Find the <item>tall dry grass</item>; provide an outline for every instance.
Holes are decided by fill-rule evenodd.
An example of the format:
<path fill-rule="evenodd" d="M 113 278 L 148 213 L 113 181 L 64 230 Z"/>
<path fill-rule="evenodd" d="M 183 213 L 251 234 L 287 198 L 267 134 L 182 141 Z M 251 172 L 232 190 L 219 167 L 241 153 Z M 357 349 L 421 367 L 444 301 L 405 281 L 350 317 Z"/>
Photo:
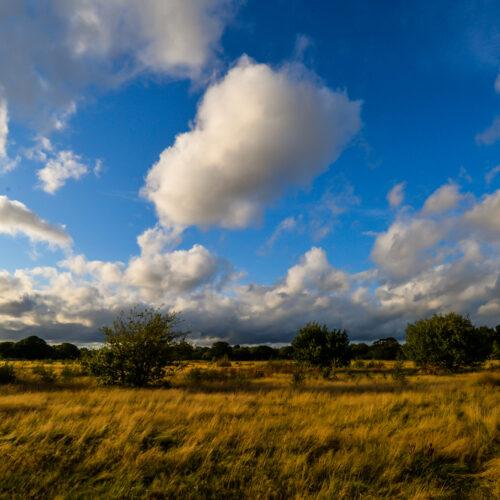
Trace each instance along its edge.
<path fill-rule="evenodd" d="M 494 372 L 441 376 L 413 375 L 403 387 L 386 373 L 342 371 L 329 381 L 313 374 L 299 388 L 292 388 L 290 367 L 243 363 L 224 370 L 197 364 L 202 376 L 189 376 L 190 366 L 177 373 L 171 389 L 127 389 L 98 387 L 88 378 L 78 377 L 46 383 L 27 364 L 17 363 L 18 383 L 0 387 L 0 498 L 186 498 L 325 498 L 500 499 L 500 374 Z M 218 376 L 205 377 L 207 369 L 220 371 Z M 60 373 L 64 366 L 53 365 L 54 372 Z"/>

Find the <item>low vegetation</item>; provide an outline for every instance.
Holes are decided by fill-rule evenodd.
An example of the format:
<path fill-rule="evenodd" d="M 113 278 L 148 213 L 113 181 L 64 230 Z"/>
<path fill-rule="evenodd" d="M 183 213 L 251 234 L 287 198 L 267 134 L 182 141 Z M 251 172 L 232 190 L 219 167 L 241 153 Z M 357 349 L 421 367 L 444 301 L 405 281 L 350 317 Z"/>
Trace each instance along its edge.
<path fill-rule="evenodd" d="M 479 372 L 431 376 L 407 363 L 384 362 L 373 368 L 336 368 L 334 376 L 325 380 L 319 367 L 301 367 L 298 376 L 295 362 L 239 362 L 223 368 L 208 362 L 191 362 L 178 367 L 170 379 L 171 389 L 137 389 L 99 386 L 92 377 L 82 376 L 78 366 L 54 362 L 43 367 L 55 374 L 52 382 L 44 381 L 39 362 L 12 362 L 17 382 L 0 386 L 0 498 L 104 498 L 257 498 L 261 499 L 294 498 L 354 499 L 377 498 L 439 499 L 462 498 L 489 499 L 500 497 L 500 387 L 500 365 L 491 363 Z M 66 380 L 62 373 L 68 366 L 79 375 Z M 401 385 L 400 372 L 404 373 L 407 381 Z"/>
<path fill-rule="evenodd" d="M 408 325 L 406 344 L 402 346 L 393 339 L 380 339 L 370 349 L 383 354 L 382 359 L 360 359 L 346 332 L 312 322 L 299 330 L 291 346 L 275 349 L 265 345 L 247 349 L 216 341 L 199 360 L 189 359 L 198 348 L 189 344 L 177 330 L 177 316 L 153 310 L 135 311 L 119 316 L 112 326 L 103 328 L 106 340 L 102 349 L 79 352 L 79 361 L 39 360 L 26 352 L 55 353 L 54 348 L 34 338 L 14 348 L 10 352 L 24 353 L 25 361 L 7 361 L 0 370 L 0 498 L 150 498 L 249 498 L 270 499 L 293 498 L 329 498 L 483 499 L 500 498 L 500 362 L 494 360 L 500 329 L 474 328 L 469 318 L 453 314 L 438 316 Z M 268 360 L 240 361 L 243 352 Z"/>

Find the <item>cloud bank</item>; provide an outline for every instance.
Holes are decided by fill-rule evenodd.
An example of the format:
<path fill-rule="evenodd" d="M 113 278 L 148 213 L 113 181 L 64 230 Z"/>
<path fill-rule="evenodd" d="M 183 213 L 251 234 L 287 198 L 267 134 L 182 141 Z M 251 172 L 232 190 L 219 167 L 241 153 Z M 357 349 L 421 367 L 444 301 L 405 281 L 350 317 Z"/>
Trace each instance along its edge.
<path fill-rule="evenodd" d="M 443 209 L 452 205 L 438 200 L 449 200 L 450 184 L 444 184 L 423 203 L 436 209 L 397 213 L 385 231 L 376 236 L 371 253 L 373 265 L 362 272 L 348 273 L 328 261 L 327 248 L 312 247 L 274 283 L 267 285 L 242 280 L 242 270 L 235 270 L 231 263 L 201 245 L 179 250 L 168 250 L 171 235 L 157 226 L 138 237 L 141 252 L 126 263 L 118 262 L 88 261 L 83 255 L 69 256 L 54 267 L 37 267 L 14 272 L 0 271 L 0 338 L 21 338 L 29 334 L 41 334 L 48 339 L 89 342 L 102 340 L 97 328 L 111 321 L 119 310 L 138 304 L 151 305 L 182 312 L 185 327 L 193 332 L 193 337 L 202 343 L 221 338 L 235 343 L 289 342 L 297 329 L 307 321 L 315 320 L 348 330 L 352 339 L 367 340 L 390 336 L 402 338 L 406 323 L 437 312 L 471 313 L 473 321 L 496 326 L 500 321 L 500 189 L 477 200 L 469 194 L 461 194 L 458 185 L 453 190 L 453 215 Z M 67 236 L 43 222 L 21 204 L 2 199 L 0 207 L 10 204 L 32 222 L 16 222 L 18 229 L 24 223 L 24 233 L 40 239 L 67 241 Z M 2 221 L 8 212 L 1 207 Z"/>

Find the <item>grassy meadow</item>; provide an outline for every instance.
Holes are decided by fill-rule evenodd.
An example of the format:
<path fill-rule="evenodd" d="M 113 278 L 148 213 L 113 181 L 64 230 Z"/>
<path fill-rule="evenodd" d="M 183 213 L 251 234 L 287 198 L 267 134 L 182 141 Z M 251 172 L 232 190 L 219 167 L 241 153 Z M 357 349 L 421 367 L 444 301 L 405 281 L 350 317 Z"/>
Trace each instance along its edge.
<path fill-rule="evenodd" d="M 78 499 L 101 498 L 247 498 L 270 499 L 293 498 L 348 499 L 402 498 L 415 499 L 500 499 L 500 369 L 494 366 L 481 372 L 454 375 L 424 374 L 408 368 L 407 376 L 392 378 L 390 362 L 336 371 L 327 379 L 311 369 L 301 381 L 292 362 L 233 362 L 231 368 L 198 362 L 175 369 L 168 388 L 130 389 L 100 386 L 79 372 L 78 365 L 14 362 L 18 382 L 0 386 L 0 498 L 39 498 Z"/>

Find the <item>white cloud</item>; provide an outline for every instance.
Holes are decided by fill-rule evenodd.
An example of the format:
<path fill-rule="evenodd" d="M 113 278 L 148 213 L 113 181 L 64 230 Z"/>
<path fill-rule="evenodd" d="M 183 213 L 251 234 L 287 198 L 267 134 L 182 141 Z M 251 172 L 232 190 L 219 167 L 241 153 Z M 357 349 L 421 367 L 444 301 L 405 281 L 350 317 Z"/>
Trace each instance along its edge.
<path fill-rule="evenodd" d="M 485 179 L 488 184 L 490 184 L 494 178 L 500 171 L 500 165 L 499 165 L 489 170 L 485 175 Z"/>
<path fill-rule="evenodd" d="M 436 246 L 448 233 L 446 226 L 429 219 L 411 219 L 407 220 L 398 220 L 393 223 L 386 232 L 379 234 L 376 239 L 371 254 L 372 260 L 386 273 L 396 279 L 405 279 L 433 265 L 436 256 L 435 252 Z"/>
<path fill-rule="evenodd" d="M 463 197 L 460 193 L 459 188 L 456 184 L 447 184 L 442 186 L 429 196 L 425 202 L 422 211 L 424 213 L 441 213 L 451 209 L 455 208 Z"/>
<path fill-rule="evenodd" d="M 499 93 L 500 93 L 500 73 L 496 78 L 494 87 L 496 92 Z"/>
<path fill-rule="evenodd" d="M 7 149 L 9 129 L 9 119 L 7 101 L 0 96 L 0 173 L 6 173 L 16 168 L 20 161 L 20 157 L 10 158 L 7 153 Z"/>
<path fill-rule="evenodd" d="M 143 0 L 139 2 L 135 0 L 54 0 L 50 2 L 30 2 L 29 6 L 17 0 L 3 0 L 0 5 L 0 85 L 17 118 L 26 118 L 32 121 L 39 130 L 46 131 L 62 127 L 68 116 L 74 113 L 78 99 L 89 85 L 114 87 L 142 73 L 153 73 L 170 77 L 198 77 L 218 49 L 218 43 L 232 10 L 232 0 Z"/>
<path fill-rule="evenodd" d="M 285 233 L 294 231 L 297 227 L 298 221 L 293 215 L 284 219 L 280 222 L 266 242 L 265 244 L 268 248 L 272 248 L 277 239 L 278 239 Z"/>
<path fill-rule="evenodd" d="M 148 251 L 140 256 L 132 258 L 126 271 L 125 278 L 127 283 L 140 289 L 146 298 L 156 298 L 171 294 L 182 293 L 199 287 L 205 284 L 213 283 L 217 276 L 226 265 L 224 261 L 213 255 L 203 245 L 195 245 L 189 250 L 177 250 L 173 252 L 159 253 L 152 253 Z"/>
<path fill-rule="evenodd" d="M 142 193 L 155 204 L 162 225 L 219 225 L 232 228 L 244 227 L 259 218 L 265 205 L 273 201 L 288 185 L 306 186 L 335 160 L 361 127 L 360 114 L 361 103 L 350 101 L 345 93 L 333 91 L 315 82 L 311 78 L 288 69 L 274 70 L 267 65 L 255 63 L 243 56 L 223 79 L 209 87 L 200 103 L 192 131 L 177 136 L 174 145 L 165 150 L 150 171 Z"/>
<path fill-rule="evenodd" d="M 475 140 L 478 145 L 492 145 L 500 139 L 500 117 L 496 117 L 490 126 L 481 133 L 477 134 Z"/>
<path fill-rule="evenodd" d="M 69 150 L 62 150 L 57 152 L 55 156 L 49 159 L 43 168 L 37 171 L 37 175 L 42 189 L 49 194 L 53 194 L 64 185 L 68 179 L 73 179 L 77 180 L 89 172 L 88 166 L 81 162 L 81 156 L 77 155 Z"/>
<path fill-rule="evenodd" d="M 400 206 L 403 201 L 404 197 L 404 189 L 406 184 L 407 183 L 403 182 L 396 185 L 391 189 L 387 195 L 387 199 L 391 207 L 394 208 Z"/>
<path fill-rule="evenodd" d="M 5 99 L 0 98 L 0 160 L 7 157 L 7 141 L 9 129 L 8 128 L 8 116 L 7 103 Z"/>
<path fill-rule="evenodd" d="M 21 202 L 9 199 L 5 196 L 0 195 L 0 233 L 7 234 L 13 236 L 20 234 L 26 235 L 31 241 L 36 242 L 43 241 L 48 243 L 52 246 L 59 246 L 64 247 L 70 245 L 72 241 L 64 229 L 55 227 L 39 217 L 36 213 L 30 210 Z"/>
<path fill-rule="evenodd" d="M 492 194 L 486 196 L 481 202 L 477 204 L 471 209 L 464 214 L 464 221 L 470 224 L 473 229 L 479 229 L 490 239 L 497 239 L 500 235 L 500 190 L 498 190 Z"/>

